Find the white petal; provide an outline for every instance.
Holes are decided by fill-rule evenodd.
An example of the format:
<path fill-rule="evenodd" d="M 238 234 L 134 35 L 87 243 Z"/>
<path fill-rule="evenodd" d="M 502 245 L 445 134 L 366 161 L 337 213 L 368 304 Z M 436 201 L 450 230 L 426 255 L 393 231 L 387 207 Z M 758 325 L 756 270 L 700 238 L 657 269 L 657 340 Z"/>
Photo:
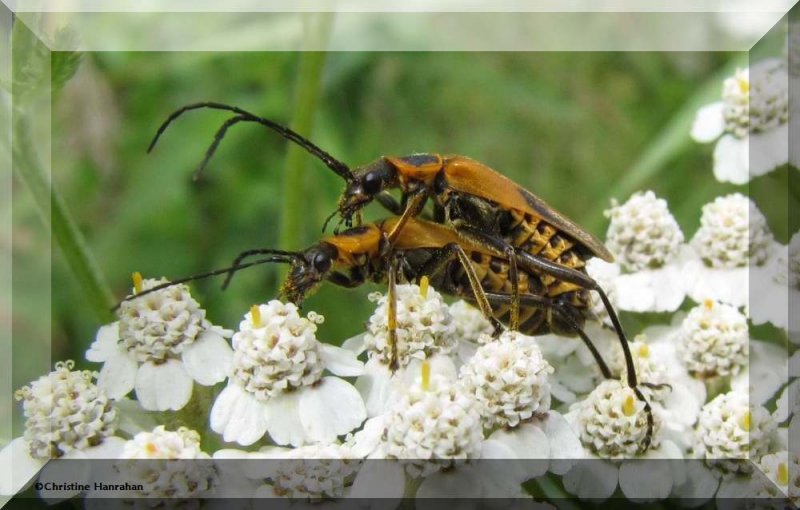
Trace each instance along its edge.
<path fill-rule="evenodd" d="M 628 499 L 635 502 L 652 501 L 666 498 L 670 494 L 673 484 L 672 472 L 668 461 L 663 461 L 644 459 L 635 459 L 622 462 L 619 472 L 619 486 Z"/>
<path fill-rule="evenodd" d="M 139 369 L 136 378 L 135 388 L 137 398 L 144 409 L 157 411 L 178 410 L 182 408 L 189 402 L 192 392 L 193 380 L 185 371 L 181 362 L 172 358 L 158 365 L 151 362 L 144 363 Z"/>
<path fill-rule="evenodd" d="M 296 447 L 307 443 L 307 436 L 299 415 L 299 408 L 300 394 L 303 390 L 286 392 L 278 396 L 271 398 L 264 404 L 267 429 L 270 436 L 276 444 L 281 445 L 291 444 Z"/>
<path fill-rule="evenodd" d="M 731 381 L 731 388 L 749 393 L 751 404 L 763 404 L 776 395 L 779 389 L 786 384 L 788 376 L 788 362 L 784 348 L 765 342 L 750 340 L 750 366 Z"/>
<path fill-rule="evenodd" d="M 549 441 L 550 449 L 550 458 L 551 460 L 549 470 L 558 475 L 562 475 L 569 471 L 577 459 L 583 458 L 584 452 L 580 440 L 565 418 L 560 413 L 550 410 L 548 415 L 540 424 Z"/>
<path fill-rule="evenodd" d="M 700 143 L 708 143 L 716 139 L 723 133 L 725 126 L 725 122 L 723 114 L 723 103 L 720 101 L 704 106 L 698 110 L 691 129 L 691 137 L 696 141 Z"/>
<path fill-rule="evenodd" d="M 227 442 L 236 442 L 242 445 L 246 446 L 254 443 L 264 435 L 267 429 L 267 420 L 265 416 L 265 404 L 261 404 L 253 395 L 245 391 L 238 384 L 229 384 L 217 397 L 210 413 L 210 426 L 214 431 L 223 435 L 223 439 Z"/>
<path fill-rule="evenodd" d="M 36 475 L 43 466 L 45 462 L 41 460 L 32 458 L 29 453 L 29 447 L 28 442 L 21 437 L 14 439 L 0 451 L 0 495 L 7 496 L 13 495 L 25 489 L 33 480 Z"/>
<path fill-rule="evenodd" d="M 707 298 L 737 307 L 743 307 L 747 305 L 749 300 L 749 267 L 739 267 L 731 269 L 713 269 L 705 267 L 699 259 L 688 263 L 685 267 L 686 273 L 687 293 L 696 303 L 703 303 Z"/>
<path fill-rule="evenodd" d="M 707 467 L 703 461 L 697 460 L 687 461 L 686 471 L 687 475 L 684 483 L 674 488 L 673 495 L 681 498 L 682 505 L 690 507 L 700 506 L 712 497 L 713 497 L 719 485 L 719 480 L 715 474 Z"/>
<path fill-rule="evenodd" d="M 210 386 L 222 381 L 229 375 L 233 352 L 227 341 L 213 329 L 204 331 L 193 343 L 187 346 L 182 355 L 183 367 L 189 375 L 201 385 Z"/>
<path fill-rule="evenodd" d="M 138 367 L 138 363 L 122 349 L 117 349 L 115 353 L 107 358 L 99 374 L 97 383 L 106 393 L 109 398 L 114 399 L 120 399 L 125 396 L 133 390 Z"/>
<path fill-rule="evenodd" d="M 73 450 L 70 454 L 63 459 L 51 459 L 43 468 L 40 474 L 39 479 L 43 481 L 51 482 L 62 486 L 71 483 L 87 483 L 90 478 L 91 467 L 89 461 L 78 450 Z M 38 490 L 39 496 L 49 504 L 55 504 L 66 499 L 71 498 L 82 492 L 74 489 L 68 490 L 43 489 Z"/>
<path fill-rule="evenodd" d="M 730 182 L 734 184 L 746 184 L 750 179 L 748 167 L 749 163 L 749 157 L 748 138 L 740 139 L 728 134 L 726 134 L 718 141 L 714 151 L 714 158 L 713 171 L 716 179 L 721 182 Z"/>
<path fill-rule="evenodd" d="M 366 418 L 366 409 L 363 401 L 358 391 L 349 383 L 336 377 L 324 377 L 314 386 L 300 391 L 299 408 L 299 414 L 300 420 L 309 438 L 313 441 L 325 444 L 333 442 L 338 436 L 346 434 L 362 424 Z"/>
<path fill-rule="evenodd" d="M 778 424 L 786 421 L 791 414 L 797 413 L 800 409 L 796 408 L 798 404 L 797 400 L 800 395 L 800 379 L 794 379 L 790 384 L 785 387 L 776 401 L 776 411 L 772 414 Z M 790 407 L 789 396 L 795 397 L 795 403 L 794 401 Z"/>
<path fill-rule="evenodd" d="M 405 490 L 405 473 L 402 465 L 398 462 L 380 460 L 369 462 L 362 466 L 355 479 L 350 494 L 350 498 L 369 498 L 373 500 L 385 499 L 390 500 L 398 500 L 403 497 Z"/>
<path fill-rule="evenodd" d="M 118 322 L 114 322 L 100 327 L 97 333 L 95 340 L 85 354 L 86 360 L 94 362 L 104 362 L 114 355 L 118 348 L 119 333 L 118 330 Z"/>
<path fill-rule="evenodd" d="M 441 471 L 428 476 L 419 487 L 416 496 L 417 500 L 423 500 L 427 498 L 478 498 L 482 496 L 481 489 L 481 480 L 474 471 L 469 469 L 458 468 L 448 471 Z"/>
<path fill-rule="evenodd" d="M 368 417 L 378 416 L 384 412 L 389 404 L 389 396 L 392 390 L 391 381 L 391 373 L 387 366 L 379 362 L 376 357 L 365 363 L 365 373 L 356 380 L 355 386 L 361 395 L 366 407 Z"/>
<path fill-rule="evenodd" d="M 366 334 L 362 333 L 347 339 L 342 343 L 341 347 L 345 349 L 349 350 L 353 352 L 357 355 L 361 354 L 365 349 L 365 345 L 364 340 Z"/>
<path fill-rule="evenodd" d="M 796 350 L 788 360 L 789 368 L 789 375 L 792 377 L 800 377 L 800 350 Z"/>
<path fill-rule="evenodd" d="M 361 458 L 365 458 L 371 454 L 378 446 L 381 440 L 381 437 L 385 429 L 385 423 L 384 414 L 376 417 L 368 419 L 364 424 L 363 428 L 353 435 L 352 451 L 355 456 Z"/>
<path fill-rule="evenodd" d="M 630 274 L 621 275 L 615 281 L 617 306 L 622 310 L 638 312 L 672 312 L 679 308 L 685 297 L 685 291 L 679 267 L 668 265 L 656 270 L 645 270 Z"/>
<path fill-rule="evenodd" d="M 350 350 L 323 343 L 320 343 L 320 356 L 326 369 L 337 375 L 345 377 L 362 375 L 364 371 L 364 364 L 356 358 L 356 354 Z"/>
<path fill-rule="evenodd" d="M 490 481 L 492 485 L 501 487 L 509 484 L 513 487 L 517 487 L 522 483 L 533 476 L 527 469 L 529 461 L 519 459 L 516 452 L 507 443 L 489 438 L 484 441 L 481 447 L 481 460 L 471 466 L 484 482 Z"/>
<path fill-rule="evenodd" d="M 773 129 L 759 133 L 752 133 L 749 135 L 750 147 L 750 172 L 753 177 L 763 175 L 788 162 L 788 154 L 789 126 L 785 123 Z"/>
<path fill-rule="evenodd" d="M 753 485 L 751 483 L 753 479 L 749 476 L 734 476 L 729 478 L 723 479 L 720 483 L 719 489 L 717 493 L 717 500 L 730 499 L 754 498 L 755 497 Z"/>
<path fill-rule="evenodd" d="M 489 438 L 503 444 L 515 453 L 515 457 L 524 460 L 525 470 L 531 478 L 543 475 L 548 470 L 550 449 L 548 437 L 538 426 L 527 423 L 510 430 L 498 429 Z"/>
<path fill-rule="evenodd" d="M 82 451 L 85 456 L 90 459 L 116 459 L 120 458 L 123 449 L 126 442 L 123 438 L 112 436 L 106 438 L 99 444 L 95 446 L 87 448 Z"/>
<path fill-rule="evenodd" d="M 664 399 L 663 404 L 668 414 L 669 419 L 665 420 L 667 425 L 675 424 L 679 426 L 683 429 L 694 425 L 699 415 L 700 410 L 705 402 L 705 386 L 702 385 L 701 395 L 691 390 L 682 384 L 672 384 L 671 389 Z"/>
<path fill-rule="evenodd" d="M 563 483 L 566 490 L 582 499 L 594 499 L 605 500 L 609 498 L 616 489 L 618 482 L 618 470 L 616 466 L 603 460 L 596 460 L 592 459 L 577 463 L 563 478 Z"/>

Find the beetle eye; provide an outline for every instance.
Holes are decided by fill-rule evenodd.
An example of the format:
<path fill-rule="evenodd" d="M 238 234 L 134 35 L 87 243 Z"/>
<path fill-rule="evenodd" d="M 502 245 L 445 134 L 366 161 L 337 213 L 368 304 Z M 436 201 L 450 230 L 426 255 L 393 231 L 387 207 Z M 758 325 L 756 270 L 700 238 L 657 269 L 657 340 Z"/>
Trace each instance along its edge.
<path fill-rule="evenodd" d="M 367 173 L 364 177 L 363 186 L 364 192 L 369 195 L 373 195 L 379 192 L 381 183 L 381 178 L 376 172 Z"/>
<path fill-rule="evenodd" d="M 331 264 L 331 260 L 326 254 L 320 253 L 314 257 L 313 262 L 314 267 L 317 271 L 322 273 L 327 272 L 330 268 Z"/>

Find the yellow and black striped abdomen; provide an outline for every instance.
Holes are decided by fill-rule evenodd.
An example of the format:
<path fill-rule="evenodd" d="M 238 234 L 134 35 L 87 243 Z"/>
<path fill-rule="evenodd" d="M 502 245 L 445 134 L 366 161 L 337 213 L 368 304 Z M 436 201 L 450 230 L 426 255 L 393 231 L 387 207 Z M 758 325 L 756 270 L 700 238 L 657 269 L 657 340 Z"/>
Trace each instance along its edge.
<path fill-rule="evenodd" d="M 570 268 L 585 272 L 585 262 L 578 245 L 566 235 L 559 231 L 555 227 L 532 215 L 521 211 L 510 210 L 512 221 L 506 239 L 515 246 L 537 256 Z M 589 292 L 576 284 L 559 280 L 555 277 L 547 274 L 538 273 L 537 276 L 546 292 L 539 294 L 552 298 L 560 296 L 578 308 L 588 308 L 590 301 Z"/>
<path fill-rule="evenodd" d="M 470 257 L 473 268 L 485 291 L 494 293 L 511 294 L 513 290 L 509 273 L 510 269 L 509 264 L 505 259 L 478 252 L 471 252 Z M 541 309 L 529 306 L 522 306 L 520 310 L 520 330 L 527 334 L 542 334 L 548 331 L 541 328 L 546 326 L 547 313 Z M 532 294 L 542 296 L 544 289 L 538 277 L 531 278 L 528 273 L 521 270 L 518 274 L 518 284 L 520 294 Z M 494 303 L 492 307 L 494 315 L 503 323 L 510 324 L 510 305 Z M 468 285 L 468 279 L 462 268 L 459 273 L 459 278 L 462 286 Z"/>

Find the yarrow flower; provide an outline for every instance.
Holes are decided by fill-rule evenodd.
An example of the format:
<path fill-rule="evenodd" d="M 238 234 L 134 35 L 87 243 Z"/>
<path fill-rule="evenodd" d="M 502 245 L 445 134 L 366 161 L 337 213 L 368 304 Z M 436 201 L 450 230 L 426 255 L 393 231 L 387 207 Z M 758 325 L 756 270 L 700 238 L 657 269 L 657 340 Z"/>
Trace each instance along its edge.
<path fill-rule="evenodd" d="M 256 471 L 264 483 L 256 491 L 256 497 L 279 497 L 317 502 L 324 499 L 345 497 L 361 463 L 347 445 L 334 444 L 324 445 L 319 444 L 305 446 L 289 450 L 285 449 L 270 449 L 269 453 L 256 453 L 250 455 L 250 459 L 281 459 L 277 462 L 270 462 L 254 466 Z"/>
<path fill-rule="evenodd" d="M 431 288 L 424 290 L 415 285 L 398 285 L 396 289 L 397 311 L 397 336 L 396 355 L 399 366 L 404 367 L 413 358 L 423 360 L 435 353 L 448 354 L 455 345 L 455 334 L 456 328 L 448 306 L 443 300 L 438 292 Z M 389 345 L 388 322 L 388 296 L 373 292 L 369 297 L 371 301 L 377 302 L 378 306 L 370 318 L 367 327 L 368 331 L 364 338 L 364 344 L 371 358 L 376 358 L 385 364 L 389 364 L 392 353 Z"/>
<path fill-rule="evenodd" d="M 734 76 L 724 79 L 722 91 L 722 100 L 702 107 L 698 112 L 691 130 L 691 136 L 700 143 L 708 143 L 718 139 L 714 152 L 714 174 L 718 181 L 744 185 L 753 177 L 765 174 L 788 161 L 788 113 L 789 109 L 788 76 L 786 67 L 781 59 L 769 59 L 758 62 L 748 69 L 737 70 Z"/>
<path fill-rule="evenodd" d="M 747 363 L 749 352 L 749 337 L 746 317 L 733 307 L 708 300 L 703 304 L 693 308 L 683 322 L 680 329 L 678 349 L 682 360 L 690 373 L 701 379 L 737 375 Z"/>
<path fill-rule="evenodd" d="M 687 293 L 695 301 L 701 303 L 709 299 L 739 307 L 747 305 L 749 282 L 749 267 L 764 265 L 777 248 L 773 236 L 763 215 L 749 198 L 738 193 L 718 198 L 703 207 L 700 227 L 691 241 L 691 245 L 697 255 L 686 264 L 686 280 L 691 283 Z"/>
<path fill-rule="evenodd" d="M 409 459 L 406 469 L 411 476 L 426 476 L 440 469 L 454 466 L 458 461 L 479 458 L 483 439 L 479 404 L 457 385 L 441 377 L 434 377 L 429 380 L 425 375 L 419 384 L 409 388 L 387 413 L 384 435 L 385 457 L 391 459 Z"/>
<path fill-rule="evenodd" d="M 120 460 L 115 465 L 119 478 L 131 484 L 140 484 L 143 488 L 125 492 L 126 497 L 152 499 L 156 501 L 167 499 L 192 499 L 206 497 L 212 494 L 218 482 L 217 472 L 208 454 L 201 450 L 199 433 L 184 427 L 174 431 L 169 431 L 162 425 L 149 432 L 141 432 L 125 443 Z"/>
<path fill-rule="evenodd" d="M 784 450 L 776 453 L 764 455 L 758 463 L 758 467 L 771 483 L 763 483 L 756 489 L 756 497 L 781 498 L 788 498 L 795 507 L 800 506 L 800 455 L 796 452 L 789 452 Z"/>
<path fill-rule="evenodd" d="M 21 490 L 50 459 L 112 458 L 118 455 L 124 440 L 115 436 L 119 419 L 117 410 L 103 390 L 94 383 L 96 372 L 74 370 L 74 361 L 57 362 L 53 371 L 15 392 L 16 399 L 23 402 L 23 412 L 26 420 L 24 435 L 11 441 L 0 453 L 0 465 L 2 469 L 0 476 L 0 494 L 11 495 Z"/>
<path fill-rule="evenodd" d="M 513 332 L 505 332 L 497 339 L 485 338 L 484 343 L 477 351 L 470 361 L 461 368 L 460 379 L 465 387 L 466 392 L 475 398 L 481 407 L 481 414 L 485 427 L 515 427 L 533 417 L 535 413 L 544 414 L 550 407 L 550 389 L 547 376 L 555 371 L 543 357 L 533 338 Z"/>
<path fill-rule="evenodd" d="M 377 292 L 370 295 L 370 299 L 378 305 L 368 321 L 366 333 L 345 342 L 345 346 L 359 354 L 366 351 L 368 360 L 364 368 L 364 374 L 355 382 L 366 404 L 368 416 L 373 417 L 384 413 L 393 400 L 392 393 L 401 392 L 418 377 L 423 360 L 429 362 L 432 374 L 438 374 L 448 378 L 456 378 L 455 364 L 450 356 L 457 345 L 456 326 L 449 307 L 438 292 L 428 286 L 427 279 L 420 284 L 402 284 L 396 286 L 397 312 L 396 346 L 393 350 L 389 345 L 388 314 L 388 297 Z M 395 371 L 390 368 L 391 356 L 396 356 L 397 366 Z M 463 350 L 468 357 L 472 349 L 467 347 Z M 468 342 L 460 342 L 462 348 Z"/>
<path fill-rule="evenodd" d="M 615 297 L 615 303 L 621 310 L 638 311 L 673 311 L 679 307 L 685 296 L 682 271 L 684 255 L 684 236 L 678 224 L 668 209 L 666 201 L 657 197 L 652 191 L 634 194 L 626 203 L 619 205 L 615 202 L 605 213 L 610 220 L 606 241 L 607 246 L 616 259 L 615 264 L 619 269 L 605 268 L 610 264 L 595 258 L 587 269 L 593 277 L 598 273 L 609 283 Z"/>
<path fill-rule="evenodd" d="M 349 376 L 362 374 L 363 366 L 351 351 L 319 342 L 316 338 L 316 323 L 324 319 L 312 311 L 307 318 L 300 317 L 297 306 L 274 300 L 265 305 L 254 305 L 241 323 L 238 331 L 233 337 L 234 354 L 228 385 L 217 398 L 211 411 L 211 429 L 222 434 L 225 441 L 235 441 L 243 445 L 253 444 L 267 432 L 276 444 L 299 446 L 314 442 L 329 443 L 359 426 L 366 417 L 364 404 L 357 390 L 347 382 L 337 377 L 322 375 L 326 368 L 335 374 Z"/>
<path fill-rule="evenodd" d="M 655 462 L 642 466 L 642 459 L 681 459 L 682 454 L 679 448 L 669 440 L 661 440 L 662 419 L 659 413 L 652 411 L 653 425 L 649 449 L 643 453 L 642 448 L 648 436 L 648 418 L 644 402 L 638 399 L 634 391 L 619 380 L 611 379 L 602 382 L 584 401 L 573 404 L 566 418 L 579 433 L 585 450 L 585 457 L 590 460 L 575 464 L 563 479 L 565 489 L 583 499 L 590 498 L 604 500 L 611 496 L 618 486 L 629 499 L 645 501 L 664 498 L 671 492 L 673 485 L 683 483 L 684 472 L 672 469 L 667 462 Z M 636 461 L 611 462 L 607 459 L 640 459 Z"/>
<path fill-rule="evenodd" d="M 135 389 L 137 399 L 144 409 L 161 411 L 182 409 L 192 397 L 193 381 L 206 386 L 215 385 L 226 377 L 232 354 L 226 339 L 232 332 L 211 324 L 205 317 L 205 312 L 191 296 L 186 285 L 174 285 L 136 298 L 135 296 L 159 284 L 168 283 L 165 279 L 143 279 L 137 272 L 134 276 L 133 299 L 122 302 L 118 311 L 119 321 L 101 327 L 94 342 L 86 353 L 87 360 L 104 363 L 97 382 L 111 398 L 120 399 Z"/>
<path fill-rule="evenodd" d="M 583 444 L 599 457 L 613 459 L 634 457 L 641 450 L 648 433 L 647 414 L 644 409 L 645 403 L 638 399 L 633 390 L 617 380 L 605 380 L 579 405 L 577 420 L 581 432 L 580 437 Z M 658 433 L 662 423 L 655 414 L 651 443 L 651 447 L 658 447 L 660 439 Z"/>
<path fill-rule="evenodd" d="M 740 391 L 732 391 L 718 396 L 705 405 L 701 411 L 695 433 L 694 455 L 698 458 L 705 459 L 708 465 L 723 473 L 747 472 L 749 464 L 740 461 L 752 458 L 760 458 L 767 452 L 777 426 L 770 414 L 761 406 L 749 406 L 748 395 Z"/>

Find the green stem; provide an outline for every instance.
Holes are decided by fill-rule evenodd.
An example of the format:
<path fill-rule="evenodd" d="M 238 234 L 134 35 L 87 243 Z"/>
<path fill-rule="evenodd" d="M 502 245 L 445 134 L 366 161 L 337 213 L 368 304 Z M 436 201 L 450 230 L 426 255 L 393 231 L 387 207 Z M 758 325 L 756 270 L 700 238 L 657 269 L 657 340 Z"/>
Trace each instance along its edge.
<path fill-rule="evenodd" d="M 27 121 L 20 112 L 14 112 L 12 156 L 14 161 L 13 170 L 30 191 L 45 224 L 51 228 L 52 234 L 73 274 L 76 278 L 86 298 L 88 304 L 100 323 L 109 322 L 113 317 L 110 308 L 113 303 L 113 296 L 82 234 L 62 198 L 50 184 L 38 159 L 31 138 L 30 129 Z"/>
<path fill-rule="evenodd" d="M 308 160 L 308 155 L 303 149 L 295 144 L 290 144 L 287 154 L 283 190 L 284 203 L 281 219 L 279 245 L 284 249 L 299 249 L 303 242 L 302 230 L 307 209 L 307 191 L 305 187 L 305 166 Z M 295 113 L 290 125 L 292 129 L 305 137 L 311 132 L 321 87 L 321 78 L 327 53 L 318 51 L 305 51 L 300 58 L 296 95 Z M 310 17 L 305 32 L 305 49 L 321 47 L 329 36 L 333 17 L 332 13 L 319 13 Z"/>

